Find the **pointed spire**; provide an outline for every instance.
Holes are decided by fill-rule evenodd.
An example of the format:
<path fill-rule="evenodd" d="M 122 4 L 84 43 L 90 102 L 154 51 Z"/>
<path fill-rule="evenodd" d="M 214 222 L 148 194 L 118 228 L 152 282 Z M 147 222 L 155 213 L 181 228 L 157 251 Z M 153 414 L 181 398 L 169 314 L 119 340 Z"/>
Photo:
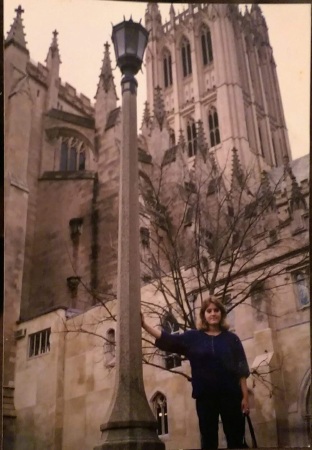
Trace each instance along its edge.
<path fill-rule="evenodd" d="M 175 9 L 174 11 L 173 3 L 171 3 L 169 14 L 170 16 L 170 23 L 172 28 L 176 27 L 175 26 Z"/>
<path fill-rule="evenodd" d="M 164 102 L 162 94 L 162 90 L 158 85 L 155 89 L 154 94 L 154 116 L 157 120 L 160 128 L 160 130 L 162 130 L 163 122 L 164 122 L 165 114 Z"/>
<path fill-rule="evenodd" d="M 238 19 L 239 18 L 241 17 L 241 13 L 239 9 L 239 5 L 238 4 L 230 3 L 229 6 L 229 10 L 232 16 Z"/>
<path fill-rule="evenodd" d="M 290 205 L 290 209 L 293 213 L 294 210 L 302 209 L 306 210 L 307 208 L 306 201 L 301 191 L 295 176 L 293 174 L 292 177 L 291 192 Z"/>
<path fill-rule="evenodd" d="M 264 27 L 264 29 L 263 31 L 265 32 L 267 28 L 265 19 L 262 13 L 260 6 L 256 3 L 251 5 L 250 14 L 252 18 L 255 25 L 255 26 L 259 27 L 259 31 L 260 30 Z"/>
<path fill-rule="evenodd" d="M 263 18 L 262 11 L 259 5 L 260 4 L 255 3 L 251 5 L 250 13 L 252 17 L 255 21 L 257 23 L 261 23 L 263 22 Z"/>
<path fill-rule="evenodd" d="M 260 189 L 261 193 L 265 196 L 270 196 L 273 194 L 272 191 L 270 184 L 269 177 L 268 179 L 268 174 L 264 169 L 261 173 L 261 180 Z"/>
<path fill-rule="evenodd" d="M 95 115 L 96 125 L 99 135 L 104 132 L 109 123 L 109 120 L 113 117 L 117 117 L 119 109 L 117 107 L 117 101 L 118 99 L 111 65 L 109 48 L 111 47 L 107 41 L 104 45 L 104 55 L 98 83 L 95 98 Z"/>
<path fill-rule="evenodd" d="M 143 115 L 143 116 L 141 128 L 145 125 L 147 128 L 150 124 L 151 120 L 151 116 L 149 106 L 149 104 L 146 100 Z"/>
<path fill-rule="evenodd" d="M 232 150 L 233 155 L 232 158 L 232 178 L 231 185 L 233 188 L 234 182 L 236 179 L 240 187 L 243 187 L 244 180 L 244 176 L 238 154 L 238 150 L 234 147 Z"/>
<path fill-rule="evenodd" d="M 59 91 L 59 82 L 58 84 L 59 77 L 59 73 L 60 63 L 61 63 L 59 50 L 57 37 L 59 33 L 54 29 L 52 41 L 46 59 L 46 66 L 49 71 L 48 80 L 48 94 L 46 98 L 46 107 L 45 105 L 47 111 L 53 108 L 56 108 L 57 106 Z"/>
<path fill-rule="evenodd" d="M 288 155 L 284 155 L 283 157 L 284 167 L 284 176 L 285 178 L 288 174 L 291 178 L 293 175 L 292 170 L 290 166 L 289 156 Z"/>
<path fill-rule="evenodd" d="M 110 56 L 109 51 L 110 45 L 107 41 L 104 45 L 105 48 L 104 53 L 103 63 L 102 65 L 100 77 L 100 81 L 102 81 L 103 88 L 106 93 L 110 90 L 109 89 L 113 87 L 113 89 L 116 95 L 115 83 L 114 85 L 114 83 L 111 65 Z"/>
<path fill-rule="evenodd" d="M 170 19 L 173 19 L 174 22 L 175 12 L 174 7 L 172 2 L 171 4 L 169 14 L 170 15 Z"/>
<path fill-rule="evenodd" d="M 54 52 L 58 52 L 59 51 L 58 46 L 57 38 L 58 34 L 57 30 L 54 30 L 53 34 L 53 38 L 52 43 L 50 47 L 50 49 L 54 51 Z"/>
<path fill-rule="evenodd" d="M 217 175 L 219 171 L 218 172 L 218 167 L 215 156 L 215 152 L 208 152 L 208 157 L 211 164 L 212 172 L 212 174 Z"/>
<path fill-rule="evenodd" d="M 203 122 L 200 120 L 198 121 L 197 134 L 197 145 L 200 152 L 201 153 L 204 160 L 206 163 L 206 158 L 207 154 L 208 146 L 205 135 L 203 126 Z"/>
<path fill-rule="evenodd" d="M 268 175 L 268 174 L 264 169 L 261 173 L 261 180 L 259 190 L 259 201 L 266 207 L 264 208 L 271 207 L 273 210 L 275 207 L 275 198 L 271 188 L 270 181 Z"/>
<path fill-rule="evenodd" d="M 24 29 L 24 27 L 22 21 L 22 13 L 24 13 L 24 11 L 20 5 L 19 5 L 17 9 L 14 11 L 17 13 L 13 23 L 5 41 L 5 43 L 6 47 L 9 43 L 13 42 L 21 48 L 27 51 L 26 44 Z"/>
<path fill-rule="evenodd" d="M 48 54 L 46 59 L 47 67 L 50 68 L 52 64 L 52 61 L 58 60 L 59 63 L 61 63 L 59 50 L 57 37 L 58 35 L 58 33 L 56 29 L 55 31 L 54 29 L 53 34 L 52 42 L 49 48 Z"/>
<path fill-rule="evenodd" d="M 251 6 L 251 13 L 258 13 L 260 12 L 261 14 L 261 10 L 258 3 L 253 3 Z"/>
<path fill-rule="evenodd" d="M 161 15 L 158 4 L 157 2 L 148 2 L 147 7 L 145 15 L 145 25 L 148 31 L 151 31 L 153 37 L 160 36 L 162 33 L 162 20 Z"/>
<path fill-rule="evenodd" d="M 154 18 L 160 18 L 161 16 L 158 4 L 157 2 L 149 2 L 147 5 L 147 13 L 148 13 Z"/>
<path fill-rule="evenodd" d="M 179 134 L 178 144 L 182 150 L 182 152 L 184 152 L 186 145 L 185 139 L 183 133 L 182 129 L 180 127 Z"/>
<path fill-rule="evenodd" d="M 306 209 L 307 207 L 305 198 L 301 191 L 295 176 L 291 167 L 288 154 L 283 156 L 284 166 L 284 181 L 286 181 L 286 185 L 290 193 L 290 207 L 291 211 L 302 208 Z"/>

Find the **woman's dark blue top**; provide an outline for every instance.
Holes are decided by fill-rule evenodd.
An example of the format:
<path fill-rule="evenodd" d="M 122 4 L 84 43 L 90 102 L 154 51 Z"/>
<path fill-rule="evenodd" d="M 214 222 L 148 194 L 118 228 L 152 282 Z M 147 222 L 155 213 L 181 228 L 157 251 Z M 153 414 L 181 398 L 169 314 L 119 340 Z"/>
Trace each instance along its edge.
<path fill-rule="evenodd" d="M 203 395 L 211 393 L 236 394 L 241 392 L 239 381 L 241 377 L 249 377 L 249 370 L 244 350 L 240 340 L 235 334 L 229 331 L 222 331 L 218 336 L 211 336 L 200 330 L 191 330 L 180 334 L 172 334 L 162 331 L 161 337 L 155 341 L 155 345 L 162 350 L 183 355 L 190 361 L 192 376 L 193 398 L 197 398 Z"/>

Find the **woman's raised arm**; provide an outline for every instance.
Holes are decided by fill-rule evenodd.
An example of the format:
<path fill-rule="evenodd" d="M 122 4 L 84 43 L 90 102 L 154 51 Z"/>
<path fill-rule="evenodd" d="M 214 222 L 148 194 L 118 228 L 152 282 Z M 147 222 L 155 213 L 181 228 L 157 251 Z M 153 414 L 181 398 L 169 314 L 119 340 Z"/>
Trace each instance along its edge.
<path fill-rule="evenodd" d="M 144 315 L 141 312 L 141 324 L 143 329 L 152 336 L 156 339 L 159 339 L 161 336 L 161 331 L 152 327 L 148 325 L 145 321 Z"/>

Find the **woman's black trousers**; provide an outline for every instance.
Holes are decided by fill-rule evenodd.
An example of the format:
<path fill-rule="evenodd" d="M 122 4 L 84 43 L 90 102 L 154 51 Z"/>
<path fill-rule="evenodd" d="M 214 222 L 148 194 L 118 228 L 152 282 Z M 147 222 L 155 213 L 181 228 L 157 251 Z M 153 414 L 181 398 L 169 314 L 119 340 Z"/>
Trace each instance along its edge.
<path fill-rule="evenodd" d="M 218 434 L 219 414 L 221 417 L 224 431 L 229 449 L 237 449 L 242 448 L 243 444 L 244 430 L 244 417 L 241 411 L 241 393 L 227 394 L 218 394 L 213 392 L 210 394 L 206 394 L 200 398 L 196 399 L 196 408 L 199 421 L 199 425 L 202 442 L 202 449 L 218 449 Z"/>

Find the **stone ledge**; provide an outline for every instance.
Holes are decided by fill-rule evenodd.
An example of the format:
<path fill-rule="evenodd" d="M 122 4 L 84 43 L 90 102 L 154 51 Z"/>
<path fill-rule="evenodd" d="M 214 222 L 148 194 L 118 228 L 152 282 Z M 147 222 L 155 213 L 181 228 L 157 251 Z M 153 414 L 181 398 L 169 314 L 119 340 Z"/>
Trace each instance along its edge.
<path fill-rule="evenodd" d="M 93 171 L 47 171 L 43 173 L 43 174 L 39 179 L 40 181 L 51 180 L 55 181 L 64 180 L 74 180 L 95 179 L 97 174 Z"/>
<path fill-rule="evenodd" d="M 95 126 L 95 121 L 93 117 L 89 116 L 80 116 L 76 114 L 70 113 L 60 110 L 54 108 L 50 110 L 45 114 L 51 118 L 52 118 L 65 122 L 71 123 L 82 127 L 91 129 L 93 130 Z"/>

